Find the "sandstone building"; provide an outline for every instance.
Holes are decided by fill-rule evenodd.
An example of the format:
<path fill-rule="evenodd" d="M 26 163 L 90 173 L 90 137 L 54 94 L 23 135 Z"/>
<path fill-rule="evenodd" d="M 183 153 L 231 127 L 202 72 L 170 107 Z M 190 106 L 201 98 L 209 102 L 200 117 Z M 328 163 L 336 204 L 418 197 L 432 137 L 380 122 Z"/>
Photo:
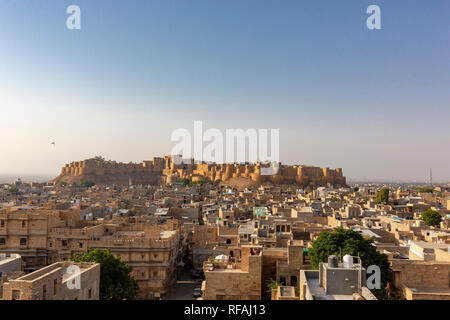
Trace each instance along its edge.
<path fill-rule="evenodd" d="M 99 300 L 100 284 L 100 264 L 96 263 L 86 263 L 58 262 L 18 278 L 10 280 L 3 285 L 3 300 Z"/>
<path fill-rule="evenodd" d="M 138 218 L 106 220 L 107 221 L 84 221 L 80 219 L 80 210 L 76 209 L 64 210 L 16 210 L 12 209 L 0 211 L 0 253 L 17 253 L 21 255 L 24 262 L 24 271 L 31 272 L 62 260 L 67 260 L 74 254 L 81 254 L 89 248 L 100 249 L 110 249 L 113 254 L 120 257 L 124 262 L 133 267 L 132 276 L 137 280 L 139 287 L 138 298 L 158 298 L 166 294 L 169 287 L 176 279 L 176 266 L 180 263 L 183 250 L 183 237 L 178 220 L 172 219 L 162 222 L 152 221 Z"/>
<path fill-rule="evenodd" d="M 206 300 L 261 300 L 262 258 L 262 247 L 257 246 L 243 245 L 241 248 L 241 256 L 238 262 L 231 263 L 226 259 L 219 261 L 208 261 L 204 263 L 205 280 L 203 283 L 203 298 Z"/>

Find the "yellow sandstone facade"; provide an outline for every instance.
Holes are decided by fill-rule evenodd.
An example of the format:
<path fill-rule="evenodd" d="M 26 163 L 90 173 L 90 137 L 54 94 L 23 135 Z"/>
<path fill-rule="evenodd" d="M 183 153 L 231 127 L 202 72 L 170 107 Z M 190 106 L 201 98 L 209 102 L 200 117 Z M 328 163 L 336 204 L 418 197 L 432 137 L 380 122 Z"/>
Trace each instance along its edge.
<path fill-rule="evenodd" d="M 0 253 L 19 253 L 24 260 L 24 272 L 32 272 L 51 264 L 62 261 L 68 261 L 73 254 L 81 254 L 89 248 L 98 249 L 110 249 L 115 256 L 120 257 L 123 262 L 133 267 L 132 275 L 138 283 L 139 287 L 138 297 L 146 299 L 158 298 L 167 294 L 170 286 L 176 279 L 176 267 L 181 261 L 183 246 L 183 236 L 181 226 L 176 219 L 167 220 L 164 224 L 144 218 L 135 217 L 129 218 L 118 218 L 106 221 L 84 221 L 80 219 L 80 209 L 60 210 L 47 210 L 43 209 L 17 210 L 10 208 L 0 210 Z"/>
<path fill-rule="evenodd" d="M 332 169 L 301 165 L 285 165 L 279 164 L 279 168 L 275 175 L 262 175 L 262 168 L 267 165 L 261 163 L 249 164 L 236 164 L 195 163 L 194 159 L 184 160 L 182 164 L 175 164 L 171 155 L 163 158 L 155 158 L 151 161 L 144 161 L 140 163 L 121 163 L 95 158 L 67 164 L 61 169 L 61 174 L 53 181 L 57 183 L 64 181 L 68 183 L 79 182 L 86 178 L 98 184 L 126 184 L 130 183 L 137 184 L 152 184 L 173 183 L 178 178 L 186 178 L 194 181 L 205 180 L 226 182 L 232 179 L 244 178 L 255 183 L 296 184 L 300 186 L 325 186 L 329 184 L 335 186 L 343 186 L 347 184 L 341 168 Z"/>

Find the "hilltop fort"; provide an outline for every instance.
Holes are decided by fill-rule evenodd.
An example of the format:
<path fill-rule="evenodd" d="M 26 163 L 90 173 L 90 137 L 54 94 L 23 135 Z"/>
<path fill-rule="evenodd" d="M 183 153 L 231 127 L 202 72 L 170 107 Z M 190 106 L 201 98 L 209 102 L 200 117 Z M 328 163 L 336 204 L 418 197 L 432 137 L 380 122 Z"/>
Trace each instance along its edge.
<path fill-rule="evenodd" d="M 279 169 L 277 173 L 272 175 L 261 175 L 261 169 L 267 165 L 259 163 L 251 164 L 247 163 L 241 164 L 235 163 L 231 164 L 197 163 L 194 159 L 184 160 L 182 164 L 176 164 L 171 156 L 153 158 L 153 160 L 140 163 L 121 163 L 114 161 L 107 161 L 100 157 L 93 158 L 68 164 L 61 169 L 61 173 L 53 182 L 79 183 L 84 180 L 90 180 L 98 184 L 112 184 L 123 185 L 131 183 L 136 184 L 172 184 L 178 179 L 189 179 L 193 181 L 209 180 L 213 182 L 223 182 L 223 183 L 240 181 L 252 185 L 258 185 L 266 182 L 276 184 L 296 184 L 303 187 L 310 186 L 325 186 L 329 184 L 335 186 L 346 186 L 346 179 L 343 175 L 341 168 L 333 169 L 302 165 L 285 165 L 279 164 Z"/>

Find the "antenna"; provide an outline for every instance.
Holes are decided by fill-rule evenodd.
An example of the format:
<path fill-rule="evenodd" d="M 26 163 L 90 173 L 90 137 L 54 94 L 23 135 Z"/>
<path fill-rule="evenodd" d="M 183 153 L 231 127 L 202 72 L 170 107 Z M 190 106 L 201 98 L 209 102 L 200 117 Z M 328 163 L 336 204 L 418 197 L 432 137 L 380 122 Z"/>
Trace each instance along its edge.
<path fill-rule="evenodd" d="M 430 167 L 430 186 L 433 187 L 432 174 L 432 170 Z"/>
<path fill-rule="evenodd" d="M 362 297 L 362 261 L 360 257 L 360 256 L 358 251 L 358 256 L 357 256 L 359 264 L 358 273 L 358 292 Z"/>

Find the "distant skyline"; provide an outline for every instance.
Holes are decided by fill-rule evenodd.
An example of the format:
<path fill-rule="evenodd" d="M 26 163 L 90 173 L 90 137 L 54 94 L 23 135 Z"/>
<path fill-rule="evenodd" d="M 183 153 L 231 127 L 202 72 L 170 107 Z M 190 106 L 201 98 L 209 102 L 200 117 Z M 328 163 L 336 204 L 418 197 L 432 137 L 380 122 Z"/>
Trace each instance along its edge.
<path fill-rule="evenodd" d="M 347 1 L 253 0 L 212 1 L 208 0 L 128 0 L 72 0 L 68 1 L 4 0 L 0 2 L 0 116 L 0 175 L 57 175 L 64 164 L 100 155 L 108 159 L 124 162 L 137 162 L 169 154 L 174 144 L 169 137 L 177 127 L 192 130 L 194 120 L 202 120 L 207 128 L 280 129 L 280 161 L 289 164 L 302 164 L 343 169 L 344 176 L 353 181 L 428 181 L 430 167 L 436 182 L 450 182 L 450 4 L 449 0 Z M 368 30 L 366 8 L 372 4 L 380 5 L 382 14 L 382 30 Z M 81 30 L 68 30 L 66 8 L 73 3 L 81 7 Z"/>

